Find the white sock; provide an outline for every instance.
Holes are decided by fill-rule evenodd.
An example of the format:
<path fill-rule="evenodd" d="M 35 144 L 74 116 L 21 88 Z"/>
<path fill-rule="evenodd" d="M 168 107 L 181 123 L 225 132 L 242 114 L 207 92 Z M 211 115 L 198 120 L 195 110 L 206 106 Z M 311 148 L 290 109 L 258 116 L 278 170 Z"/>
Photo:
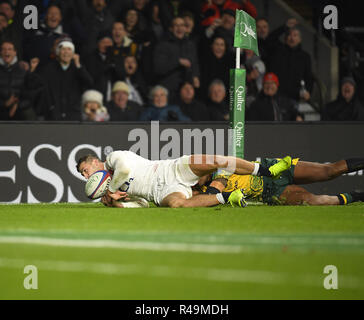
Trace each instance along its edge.
<path fill-rule="evenodd" d="M 216 193 L 216 197 L 218 201 L 222 204 L 225 204 L 225 201 L 223 196 L 222 193 L 218 193 L 217 195 Z"/>
<path fill-rule="evenodd" d="M 258 173 L 260 165 L 259 163 L 254 163 L 254 169 L 252 173 L 251 174 L 251 175 L 256 176 L 258 175 Z"/>

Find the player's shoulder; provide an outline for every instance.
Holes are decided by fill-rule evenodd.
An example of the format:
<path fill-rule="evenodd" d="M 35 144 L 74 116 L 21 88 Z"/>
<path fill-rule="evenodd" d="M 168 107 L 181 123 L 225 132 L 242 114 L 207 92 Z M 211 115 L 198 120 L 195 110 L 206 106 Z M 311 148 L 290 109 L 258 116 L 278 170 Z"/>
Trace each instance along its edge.
<path fill-rule="evenodd" d="M 117 150 L 110 152 L 107 156 L 107 158 L 115 157 L 119 156 L 132 155 L 137 155 L 133 152 L 128 150 Z"/>
<path fill-rule="evenodd" d="M 124 161 L 135 163 L 136 162 L 145 161 L 149 161 L 149 160 L 140 156 L 134 152 L 129 150 L 119 150 L 111 152 L 106 158 L 106 161 L 109 161 L 118 159 Z"/>

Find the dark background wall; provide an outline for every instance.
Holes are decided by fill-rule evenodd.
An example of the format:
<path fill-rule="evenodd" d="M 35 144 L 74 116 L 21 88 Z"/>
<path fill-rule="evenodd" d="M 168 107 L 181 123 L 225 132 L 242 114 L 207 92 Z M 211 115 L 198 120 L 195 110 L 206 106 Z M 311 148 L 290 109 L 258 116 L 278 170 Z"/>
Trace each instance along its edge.
<path fill-rule="evenodd" d="M 85 183 L 75 169 L 76 159 L 87 153 L 95 153 L 103 159 L 111 150 L 130 149 L 150 159 L 174 158 L 184 154 L 205 152 L 206 153 L 228 154 L 228 129 L 226 124 L 195 123 L 191 124 L 151 124 L 135 123 L 81 124 L 77 123 L 69 124 L 26 124 L 8 123 L 0 125 L 0 202 L 48 202 L 87 201 L 83 191 Z M 308 161 L 331 162 L 351 157 L 364 156 L 363 144 L 364 130 L 364 123 L 295 124 L 248 123 L 246 127 L 245 146 L 245 159 L 255 160 L 259 157 L 281 157 L 288 154 Z M 333 181 L 309 186 L 308 189 L 314 192 L 332 194 L 364 188 L 363 170 L 353 175 L 347 175 Z"/>

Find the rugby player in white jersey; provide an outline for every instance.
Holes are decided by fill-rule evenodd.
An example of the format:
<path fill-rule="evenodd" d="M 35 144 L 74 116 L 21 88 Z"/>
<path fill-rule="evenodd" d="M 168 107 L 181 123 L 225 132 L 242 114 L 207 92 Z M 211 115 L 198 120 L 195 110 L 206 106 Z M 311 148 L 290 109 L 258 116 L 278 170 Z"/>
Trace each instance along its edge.
<path fill-rule="evenodd" d="M 159 206 L 176 208 L 177 207 L 206 207 L 225 203 L 229 203 L 234 206 L 245 206 L 244 195 L 241 189 L 233 192 L 224 192 L 208 195 L 203 194 L 192 196 L 192 188 L 198 181 L 200 177 L 210 174 L 220 168 L 241 175 L 246 174 L 278 178 L 282 172 L 290 168 L 292 159 L 288 156 L 269 168 L 263 166 L 257 163 L 251 162 L 235 157 L 215 155 L 199 155 L 183 156 L 177 159 L 152 161 L 144 158 L 130 151 L 114 151 L 108 155 L 105 162 L 92 155 L 87 155 L 79 159 L 76 169 L 87 179 L 95 172 L 101 170 L 108 170 L 112 175 L 112 179 L 109 185 L 107 193 L 102 199 L 103 203 L 108 206 L 122 207 L 120 200 L 126 199 L 130 196 L 137 196 L 153 202 Z"/>

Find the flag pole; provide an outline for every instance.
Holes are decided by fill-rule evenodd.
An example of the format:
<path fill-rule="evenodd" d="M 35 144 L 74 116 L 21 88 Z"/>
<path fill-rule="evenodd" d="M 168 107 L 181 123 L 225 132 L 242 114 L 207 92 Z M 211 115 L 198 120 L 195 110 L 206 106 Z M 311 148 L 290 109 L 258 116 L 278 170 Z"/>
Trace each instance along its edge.
<path fill-rule="evenodd" d="M 230 100 L 229 102 L 230 112 L 230 128 L 232 131 L 232 141 L 230 141 L 232 154 L 240 158 L 244 158 L 245 123 L 245 108 L 246 86 L 246 69 L 240 67 L 240 58 L 241 48 L 253 50 L 259 56 L 256 29 L 256 24 L 255 19 L 242 10 L 236 10 L 235 15 L 234 47 L 236 48 L 236 69 L 230 69 L 230 92 L 229 96 Z"/>
<path fill-rule="evenodd" d="M 236 48 L 236 69 L 240 69 L 240 48 Z"/>

